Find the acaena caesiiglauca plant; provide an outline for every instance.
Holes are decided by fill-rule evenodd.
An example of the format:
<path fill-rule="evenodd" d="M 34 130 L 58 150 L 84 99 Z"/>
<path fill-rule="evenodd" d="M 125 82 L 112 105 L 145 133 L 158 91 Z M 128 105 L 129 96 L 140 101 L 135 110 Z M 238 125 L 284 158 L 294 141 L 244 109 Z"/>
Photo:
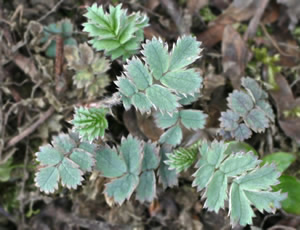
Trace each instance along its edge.
<path fill-rule="evenodd" d="M 100 176 L 108 178 L 104 191 L 105 195 L 120 205 L 129 200 L 133 193 L 139 202 L 152 202 L 156 197 L 157 181 L 161 182 L 164 188 L 178 184 L 177 174 L 195 165 L 193 185 L 199 191 L 204 191 L 202 196 L 205 200 L 204 207 L 216 212 L 225 208 L 225 202 L 228 201 L 230 218 L 233 225 L 238 223 L 242 225 L 251 224 L 254 216 L 253 205 L 260 211 L 274 212 L 286 195 L 272 191 L 272 186 L 278 183 L 279 173 L 274 165 L 261 165 L 257 157 L 250 151 L 238 151 L 230 152 L 226 142 L 214 140 L 211 144 L 203 139 L 188 148 L 181 147 L 174 149 L 183 142 L 183 129 L 204 129 L 207 117 L 203 111 L 188 108 L 189 105 L 198 100 L 201 94 L 202 78 L 193 66 L 201 53 L 200 43 L 192 36 L 181 36 L 169 51 L 168 45 L 159 38 L 154 38 L 145 42 L 140 50 L 141 56 L 131 57 L 138 52 L 142 38 L 143 29 L 148 23 L 148 18 L 139 14 L 127 15 L 126 10 L 121 9 L 121 4 L 115 7 L 111 6 L 107 14 L 102 6 L 94 4 L 85 15 L 88 19 L 83 28 L 92 38 L 90 42 L 96 51 L 104 51 L 112 60 L 121 57 L 127 59 L 124 73 L 115 80 L 120 100 L 126 110 L 134 107 L 137 112 L 154 114 L 156 125 L 165 130 L 157 143 L 141 140 L 131 135 L 123 137 L 119 145 L 109 146 L 105 141 L 105 131 L 110 127 L 106 118 L 109 114 L 109 108 L 76 108 L 72 122 L 74 129 L 68 134 L 61 134 L 53 138 L 52 144 L 42 146 L 36 156 L 41 165 L 36 175 L 35 181 L 40 190 L 46 193 L 53 193 L 62 186 L 75 189 L 82 182 L 84 173 L 94 170 L 100 172 Z M 229 95 L 228 102 L 229 110 L 221 114 L 221 133 L 237 140 L 243 140 L 249 138 L 252 132 L 263 132 L 275 118 L 267 99 L 267 94 L 252 78 L 242 78 L 244 90 L 236 91 Z M 96 144 L 98 138 L 103 138 L 102 144 Z"/>

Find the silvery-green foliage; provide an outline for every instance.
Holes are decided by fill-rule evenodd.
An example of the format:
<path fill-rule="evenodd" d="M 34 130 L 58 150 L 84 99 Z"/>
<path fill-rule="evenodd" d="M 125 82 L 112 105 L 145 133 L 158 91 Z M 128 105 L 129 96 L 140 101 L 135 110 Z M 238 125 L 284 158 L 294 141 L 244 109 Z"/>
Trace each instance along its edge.
<path fill-rule="evenodd" d="M 140 46 L 140 44 L 144 38 L 143 28 L 148 26 L 148 18 L 146 15 L 142 15 L 138 12 L 127 15 L 127 10 L 121 9 L 122 5 L 120 4 L 115 7 L 113 6 L 109 6 L 109 12 L 105 12 L 102 6 L 97 6 L 96 3 L 86 9 L 89 11 L 84 15 L 88 20 L 88 22 L 83 24 L 84 28 L 83 31 L 88 32 L 90 37 L 93 37 L 90 41 L 93 47 L 98 51 L 104 50 L 106 55 L 111 56 L 112 60 L 122 56 L 124 61 L 125 60 L 136 53 Z"/>
<path fill-rule="evenodd" d="M 143 113 L 151 111 L 151 107 L 164 113 L 174 113 L 180 106 L 185 104 L 184 97 L 188 98 L 191 102 L 197 97 L 202 86 L 202 79 L 196 71 L 192 68 L 187 67 L 198 58 L 201 51 L 199 42 L 192 36 L 184 36 L 177 41 L 170 53 L 168 51 L 168 46 L 160 39 L 153 38 L 151 41 L 147 41 L 143 46 L 142 54 L 144 55 L 143 60 L 135 57 L 128 61 L 125 69 L 125 73 L 115 82 L 119 89 L 125 109 L 129 109 L 132 105 Z M 172 131 L 179 134 L 179 130 L 175 127 Z"/>
<path fill-rule="evenodd" d="M 77 131 L 82 140 L 85 140 L 91 142 L 95 139 L 99 137 L 103 137 L 106 129 L 108 128 L 108 123 L 106 117 L 106 116 L 108 112 L 106 109 L 102 108 L 88 108 L 78 107 L 80 108 L 75 108 L 75 112 L 73 120 L 70 122 L 74 125 L 74 129 L 76 133 Z"/>
<path fill-rule="evenodd" d="M 286 198 L 286 194 L 282 194 L 279 192 L 272 192 L 271 186 L 277 184 L 280 173 L 273 165 L 266 165 L 260 166 L 260 162 L 252 152 L 244 153 L 240 152 L 229 155 L 225 153 L 229 144 L 215 141 L 210 144 L 204 141 L 199 149 L 201 156 L 200 160 L 196 163 L 197 170 L 194 174 L 193 186 L 196 186 L 198 191 L 204 190 L 203 196 L 206 200 L 204 206 L 212 211 L 218 212 L 220 208 L 224 208 L 224 202 L 229 199 L 229 206 L 230 218 L 233 225 L 237 223 L 243 225 L 252 224 L 252 219 L 255 215 L 250 205 L 252 205 L 262 212 L 265 211 L 270 212 L 275 210 L 280 207 L 280 202 Z"/>
<path fill-rule="evenodd" d="M 159 111 L 156 115 L 156 122 L 159 128 L 167 129 L 166 132 L 161 135 L 159 142 L 162 143 L 166 143 L 175 146 L 181 143 L 182 137 L 182 129 L 181 127 L 183 126 L 188 129 L 203 129 L 205 125 L 206 121 L 207 115 L 202 112 L 203 111 L 188 109 L 184 109 L 186 110 L 181 110 L 177 111 L 172 114 L 164 114 L 160 112 Z"/>
<path fill-rule="evenodd" d="M 76 87 L 84 90 L 88 98 L 94 98 L 98 96 L 102 96 L 106 92 L 105 87 L 107 87 L 110 82 L 109 77 L 106 73 L 110 67 L 110 63 L 106 58 L 94 53 L 91 47 L 84 43 L 77 46 L 66 46 L 64 50 L 64 54 L 66 58 L 69 69 L 75 70 L 75 74 L 73 76 L 73 82 Z"/>
<path fill-rule="evenodd" d="M 156 145 L 142 142 L 128 135 L 127 139 L 123 138 L 120 147 L 117 149 L 111 148 L 107 146 L 103 146 L 97 149 L 96 154 L 96 168 L 101 172 L 102 176 L 113 179 L 108 184 L 107 182 L 104 193 L 111 198 L 117 203 L 121 205 L 126 199 L 129 200 L 133 192 L 136 190 L 136 198 L 142 202 L 147 201 L 151 201 L 154 199 L 156 192 L 156 179 L 153 171 L 158 167 L 159 161 Z"/>
<path fill-rule="evenodd" d="M 186 170 L 196 161 L 198 154 L 199 143 L 197 143 L 187 148 L 179 148 L 173 151 L 173 153 L 167 153 L 168 160 L 165 161 L 166 164 L 169 165 L 169 169 L 171 170 L 175 169 L 177 173 L 179 173 Z"/>
<path fill-rule="evenodd" d="M 159 178 L 159 182 L 162 184 L 164 189 L 165 189 L 168 187 L 173 187 L 178 185 L 178 180 L 177 175 L 175 169 L 169 169 L 169 165 L 167 163 L 166 165 L 166 160 L 168 160 L 167 154 L 171 152 L 172 151 L 172 147 L 170 145 L 164 144 L 160 147 L 160 152 L 159 152 L 161 160 L 160 163 L 159 168 L 157 172 Z"/>
<path fill-rule="evenodd" d="M 264 132 L 264 130 L 270 126 L 270 122 L 274 122 L 275 117 L 271 105 L 267 102 L 268 97 L 267 93 L 261 88 L 255 80 L 248 77 L 242 79 L 242 85 L 245 90 L 236 90 L 231 93 L 227 99 L 229 109 L 225 112 L 221 112 L 220 124 L 221 128 L 220 131 L 221 135 L 226 136 L 230 136 L 240 141 L 250 138 L 253 132 L 257 132 L 259 133 Z"/>
<path fill-rule="evenodd" d="M 70 135 L 66 134 L 61 134 L 53 138 L 52 145 L 48 144 L 41 147 L 40 148 L 39 152 L 36 153 L 37 160 L 39 161 L 41 166 L 35 177 L 36 186 L 40 187 L 40 190 L 46 193 L 53 193 L 58 187 L 59 180 L 62 185 L 68 188 L 77 188 L 78 185 L 80 185 L 83 178 L 82 176 L 84 172 L 91 171 L 95 161 L 94 160 L 95 146 L 87 142 L 80 142 L 78 134 L 72 133 Z"/>

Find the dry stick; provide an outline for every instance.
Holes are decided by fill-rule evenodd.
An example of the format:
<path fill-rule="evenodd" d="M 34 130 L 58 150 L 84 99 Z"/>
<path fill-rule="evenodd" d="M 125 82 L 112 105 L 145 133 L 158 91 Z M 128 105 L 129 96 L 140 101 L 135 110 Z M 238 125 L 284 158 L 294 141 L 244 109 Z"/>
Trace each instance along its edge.
<path fill-rule="evenodd" d="M 44 113 L 43 113 L 37 121 L 29 127 L 27 128 L 22 132 L 16 136 L 11 139 L 8 143 L 6 147 L 7 148 L 11 147 L 15 145 L 19 142 L 25 138 L 33 132 L 42 124 L 51 116 L 54 112 L 55 111 L 53 107 L 51 107 Z"/>
<path fill-rule="evenodd" d="M 177 7 L 174 1 L 172 0 L 160 0 L 160 1 L 167 11 L 171 17 L 172 19 L 175 23 L 178 30 L 181 36 L 182 35 L 189 31 L 185 31 L 189 29 L 185 28 L 184 22 L 182 16 Z"/>
<path fill-rule="evenodd" d="M 283 51 L 279 46 L 275 40 L 268 32 L 264 24 L 260 23 L 260 25 L 263 31 L 266 36 L 270 41 L 275 48 L 281 55 L 289 57 L 294 57 L 294 55 L 291 55 Z"/>
<path fill-rule="evenodd" d="M 39 19 L 36 21 L 40 22 L 46 18 L 51 14 L 56 11 L 57 8 L 62 4 L 64 0 L 60 0 L 49 12 L 48 10 L 48 13 L 43 16 Z"/>
<path fill-rule="evenodd" d="M 263 0 L 260 2 L 260 6 L 258 7 L 257 8 L 256 12 L 254 16 L 251 20 L 248 28 L 244 36 L 244 40 L 247 41 L 249 39 L 253 38 L 255 36 L 257 29 L 258 26 L 262 16 L 269 2 L 269 0 Z"/>
<path fill-rule="evenodd" d="M 55 66 L 55 70 L 56 88 L 56 93 L 59 95 L 64 87 L 63 76 L 62 77 L 63 67 L 63 60 L 64 53 L 63 55 L 64 49 L 64 44 L 63 37 L 60 35 L 56 35 L 56 49 Z"/>

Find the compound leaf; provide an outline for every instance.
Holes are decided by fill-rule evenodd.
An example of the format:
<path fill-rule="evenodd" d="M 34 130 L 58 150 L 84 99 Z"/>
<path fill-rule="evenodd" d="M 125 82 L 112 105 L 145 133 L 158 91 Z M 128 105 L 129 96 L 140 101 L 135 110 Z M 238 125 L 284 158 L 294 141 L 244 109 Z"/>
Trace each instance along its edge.
<path fill-rule="evenodd" d="M 182 131 L 179 125 L 175 125 L 175 126 L 169 129 L 160 137 L 159 142 L 161 143 L 165 143 L 169 144 L 173 146 L 179 145 L 182 139 Z"/>
<path fill-rule="evenodd" d="M 40 171 L 36 173 L 35 181 L 37 186 L 41 189 L 40 190 L 48 194 L 48 193 L 52 193 L 58 188 L 59 174 L 58 168 L 53 166 L 51 167 L 47 167 L 40 169 Z"/>
<path fill-rule="evenodd" d="M 126 199 L 129 200 L 132 194 L 136 188 L 139 182 L 139 179 L 137 175 L 133 174 L 126 174 L 124 176 L 114 180 L 106 185 L 106 187 L 104 191 L 107 195 L 109 197 L 113 198 L 115 202 L 121 205 Z"/>
<path fill-rule="evenodd" d="M 74 126 L 75 131 L 77 131 L 83 140 L 86 140 L 91 142 L 95 139 L 99 137 L 103 137 L 106 129 L 108 128 L 108 123 L 106 119 L 106 115 L 108 111 L 105 109 L 99 108 L 86 108 L 80 107 L 75 109 L 74 119 L 71 121 Z"/>
<path fill-rule="evenodd" d="M 176 149 L 173 153 L 167 153 L 168 160 L 165 161 L 165 163 L 169 165 L 169 169 L 175 169 L 177 173 L 178 173 L 185 170 L 191 166 L 196 160 L 197 158 L 198 150 L 197 146 L 193 146 L 189 148 L 180 148 Z"/>
<path fill-rule="evenodd" d="M 147 41 L 145 45 L 143 47 L 144 49 L 143 53 L 146 59 L 146 61 L 150 68 L 153 72 L 152 72 L 155 79 L 159 80 L 166 71 L 168 70 L 169 60 L 168 50 L 166 46 L 165 47 L 162 41 L 155 38 L 154 37 L 151 41 Z"/>
<path fill-rule="evenodd" d="M 138 186 L 136 190 L 136 198 L 141 202 L 147 201 L 150 202 L 154 199 L 156 191 L 156 182 L 155 175 L 153 170 L 149 171 L 146 171 L 142 173 L 140 177 L 140 181 Z"/>
<path fill-rule="evenodd" d="M 174 45 L 171 57 L 170 63 L 169 70 L 174 70 L 181 69 L 187 66 L 192 63 L 197 59 L 199 58 L 199 55 L 201 51 L 200 47 L 201 43 L 197 41 L 195 37 L 189 36 L 184 36 L 180 39 L 178 39 L 176 45 Z"/>
<path fill-rule="evenodd" d="M 96 152 L 96 165 L 97 169 L 101 172 L 104 177 L 113 178 L 122 176 L 127 171 L 127 167 L 125 163 L 120 157 L 115 150 L 112 149 L 108 147 L 100 147 Z"/>
<path fill-rule="evenodd" d="M 181 122 L 186 128 L 191 129 L 203 129 L 205 125 L 206 121 L 207 115 L 202 112 L 203 111 L 191 110 L 181 110 L 179 113 L 180 119 L 181 117 Z"/>
<path fill-rule="evenodd" d="M 117 5 L 116 7 L 112 6 L 109 7 L 109 12 L 105 14 L 102 6 L 97 7 L 97 4 L 93 4 L 92 6 L 87 8 L 88 12 L 84 16 L 88 18 L 88 22 L 83 24 L 84 28 L 83 30 L 89 33 L 89 36 L 93 38 L 89 41 L 92 45 L 97 51 L 104 50 L 106 54 L 111 56 L 112 60 L 122 56 L 124 60 L 135 53 L 139 47 L 143 39 L 143 28 L 148 25 L 148 18 L 144 15 L 138 13 L 134 13 L 128 16 L 126 13 L 126 10 L 121 9 L 121 4 Z"/>

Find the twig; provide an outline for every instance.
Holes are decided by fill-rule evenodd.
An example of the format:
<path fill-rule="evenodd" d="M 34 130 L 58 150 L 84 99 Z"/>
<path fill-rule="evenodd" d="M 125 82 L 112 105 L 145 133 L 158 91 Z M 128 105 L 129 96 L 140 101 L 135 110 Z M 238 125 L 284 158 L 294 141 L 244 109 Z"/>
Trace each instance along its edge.
<path fill-rule="evenodd" d="M 38 120 L 32 125 L 16 136 L 11 139 L 8 143 L 6 147 L 7 148 L 9 148 L 15 145 L 19 142 L 25 138 L 33 132 L 42 124 L 51 116 L 54 112 L 55 111 L 53 107 L 50 107 L 46 112 L 42 114 Z"/>
<path fill-rule="evenodd" d="M 60 0 L 50 11 L 47 12 L 49 13 L 47 13 L 37 20 L 39 22 L 40 22 L 44 20 L 46 18 L 51 14 L 56 11 L 58 7 L 62 4 L 64 0 Z"/>
<path fill-rule="evenodd" d="M 254 37 L 258 27 L 259 23 L 267 5 L 268 5 L 269 1 L 270 0 L 263 0 L 260 2 L 260 6 L 258 7 L 257 8 L 256 12 L 254 16 L 251 20 L 247 30 L 244 36 L 244 40 L 246 41 Z"/>
<path fill-rule="evenodd" d="M 281 55 L 289 57 L 294 57 L 294 55 L 291 55 L 286 53 L 282 50 L 281 49 L 278 45 L 277 43 L 268 32 L 265 26 L 265 24 L 264 26 L 261 22 L 260 25 L 263 31 L 266 36 L 270 41 L 275 48 Z"/>
<path fill-rule="evenodd" d="M 55 70 L 56 88 L 56 94 L 57 92 L 58 96 L 64 87 L 64 84 L 62 75 L 63 65 L 63 52 L 64 50 L 63 39 L 61 35 L 56 35 L 56 49 L 55 66 Z"/>
<path fill-rule="evenodd" d="M 182 35 L 188 32 L 189 28 L 186 28 L 186 27 L 183 20 L 182 15 L 179 11 L 174 1 L 172 0 L 160 0 L 162 4 L 165 8 L 169 14 L 176 25 L 177 28 L 180 34 L 181 35 Z"/>

